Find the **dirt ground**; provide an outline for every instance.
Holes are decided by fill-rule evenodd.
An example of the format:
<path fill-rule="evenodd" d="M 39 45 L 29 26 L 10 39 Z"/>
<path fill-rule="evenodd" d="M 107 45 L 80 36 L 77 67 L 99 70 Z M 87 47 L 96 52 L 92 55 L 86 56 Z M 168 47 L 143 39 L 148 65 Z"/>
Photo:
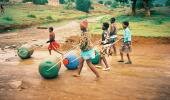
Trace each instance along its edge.
<path fill-rule="evenodd" d="M 76 78 L 72 76 L 77 71 L 68 71 L 63 65 L 59 73 L 59 77 L 51 80 L 47 80 L 42 78 L 38 72 L 38 68 L 39 64 L 43 59 L 48 57 L 47 44 L 45 43 L 48 38 L 48 31 L 46 30 L 33 28 L 29 28 L 18 31 L 1 35 L 0 40 L 0 46 L 3 50 L 0 50 L 0 100 L 89 100 L 153 100 L 170 100 L 170 38 L 155 38 L 133 37 L 133 51 L 131 56 L 133 63 L 132 65 L 126 65 L 122 63 L 117 62 L 120 58 L 119 54 L 113 56 L 107 57 L 108 62 L 111 68 L 111 71 L 103 71 L 100 69 L 96 69 L 100 73 L 101 79 L 97 80 L 96 81 L 95 76 L 85 64 L 80 77 Z M 75 42 L 77 39 L 76 35 L 80 33 L 78 29 L 73 27 L 79 27 L 78 22 L 72 21 L 65 25 L 61 26 L 54 26 L 58 41 L 63 44 L 61 50 L 67 50 L 75 44 L 69 41 Z M 23 43 L 36 44 L 37 48 L 31 58 L 26 60 L 21 60 L 17 55 L 15 49 Z M 21 82 L 20 86 L 16 88 L 10 85 L 13 83 Z M 95 36 L 92 41 L 99 40 L 99 36 Z M 120 46 L 120 44 L 117 44 L 117 50 Z M 67 45 L 63 43 L 67 40 Z"/>

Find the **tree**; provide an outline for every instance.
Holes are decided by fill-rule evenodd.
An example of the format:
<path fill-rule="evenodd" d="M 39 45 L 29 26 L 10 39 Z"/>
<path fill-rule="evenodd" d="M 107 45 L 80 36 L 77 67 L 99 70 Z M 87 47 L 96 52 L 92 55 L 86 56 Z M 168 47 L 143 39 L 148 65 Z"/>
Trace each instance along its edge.
<path fill-rule="evenodd" d="M 170 6 L 170 0 L 167 0 L 166 5 L 166 6 Z"/>
<path fill-rule="evenodd" d="M 144 8 L 146 13 L 146 16 L 150 16 L 150 8 L 153 1 L 153 0 L 131 0 L 132 1 L 132 13 L 134 15 L 136 14 L 136 9 L 138 7 L 138 8 Z M 136 6 L 138 6 L 136 7 Z"/>
<path fill-rule="evenodd" d="M 91 6 L 91 1 L 89 0 L 76 0 L 76 9 L 81 11 L 86 12 L 88 13 Z"/>

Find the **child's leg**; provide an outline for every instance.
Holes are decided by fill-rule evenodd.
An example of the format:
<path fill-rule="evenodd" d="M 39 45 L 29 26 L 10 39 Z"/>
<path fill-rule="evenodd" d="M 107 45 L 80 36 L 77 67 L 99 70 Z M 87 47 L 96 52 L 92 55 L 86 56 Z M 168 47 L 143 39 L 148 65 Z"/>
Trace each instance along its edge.
<path fill-rule="evenodd" d="M 105 57 L 100 58 L 102 59 L 107 69 L 108 68 L 109 68 L 107 61 Z"/>
<path fill-rule="evenodd" d="M 114 44 L 112 47 L 114 51 L 114 54 L 117 54 L 116 47 Z"/>
<path fill-rule="evenodd" d="M 51 50 L 49 50 L 49 54 L 51 55 Z"/>
<path fill-rule="evenodd" d="M 60 51 L 56 50 L 53 50 L 56 52 L 62 55 L 63 55 Z"/>
<path fill-rule="evenodd" d="M 74 74 L 74 77 L 79 77 L 83 67 L 84 61 L 84 59 L 82 58 L 80 58 L 80 63 L 78 68 L 78 72 L 75 76 Z"/>
<path fill-rule="evenodd" d="M 89 67 L 93 72 L 96 76 L 98 79 L 100 77 L 94 66 L 91 62 L 90 60 L 86 60 L 87 64 Z"/>
<path fill-rule="evenodd" d="M 121 60 L 117 61 L 120 62 L 124 62 L 123 53 L 124 52 L 120 52 Z"/>
<path fill-rule="evenodd" d="M 127 53 L 128 62 L 129 64 L 132 63 L 130 57 L 129 53 Z"/>

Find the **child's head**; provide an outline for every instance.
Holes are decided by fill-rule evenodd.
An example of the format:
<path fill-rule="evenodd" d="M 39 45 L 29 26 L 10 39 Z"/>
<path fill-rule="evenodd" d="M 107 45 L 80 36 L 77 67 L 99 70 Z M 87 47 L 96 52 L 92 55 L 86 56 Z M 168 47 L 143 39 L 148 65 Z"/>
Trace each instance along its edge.
<path fill-rule="evenodd" d="M 123 28 L 127 28 L 129 26 L 129 22 L 128 21 L 124 21 L 122 24 Z"/>
<path fill-rule="evenodd" d="M 105 22 L 104 22 L 102 26 L 102 30 L 108 30 L 109 26 L 109 23 Z"/>
<path fill-rule="evenodd" d="M 110 20 L 111 25 L 113 22 L 114 24 L 116 20 L 113 16 Z"/>
<path fill-rule="evenodd" d="M 87 32 L 88 22 L 87 20 L 83 20 L 80 24 L 80 27 L 81 31 L 85 32 L 86 30 Z"/>
<path fill-rule="evenodd" d="M 49 27 L 49 32 L 53 32 L 53 27 Z"/>

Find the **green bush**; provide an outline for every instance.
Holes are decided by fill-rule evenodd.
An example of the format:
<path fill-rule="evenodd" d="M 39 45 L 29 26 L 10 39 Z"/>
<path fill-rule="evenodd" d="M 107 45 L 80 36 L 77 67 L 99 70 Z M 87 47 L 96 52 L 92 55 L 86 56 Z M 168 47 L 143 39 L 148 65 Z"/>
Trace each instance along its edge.
<path fill-rule="evenodd" d="M 33 3 L 36 4 L 44 5 L 49 2 L 48 1 L 48 0 L 33 0 Z"/>
<path fill-rule="evenodd" d="M 170 0 L 167 0 L 166 5 L 166 6 L 170 6 Z"/>
<path fill-rule="evenodd" d="M 0 0 L 0 2 L 9 2 L 9 0 Z"/>
<path fill-rule="evenodd" d="M 118 2 L 114 1 L 116 2 L 112 2 L 111 7 L 112 8 L 117 8 L 119 6 Z"/>
<path fill-rule="evenodd" d="M 64 4 L 65 2 L 65 0 L 59 0 L 60 5 L 61 4 Z"/>
<path fill-rule="evenodd" d="M 9 16 L 5 16 L 7 17 L 3 17 L 4 20 L 9 21 L 13 21 L 13 18 Z"/>
<path fill-rule="evenodd" d="M 105 2 L 101 1 L 98 1 L 99 4 L 103 4 Z"/>
<path fill-rule="evenodd" d="M 29 2 L 33 2 L 33 0 L 23 0 L 22 2 L 24 3 Z"/>
<path fill-rule="evenodd" d="M 32 18 L 36 18 L 36 16 L 32 14 L 28 14 L 30 15 L 27 15 L 27 17 Z"/>
<path fill-rule="evenodd" d="M 104 5 L 112 5 L 112 1 L 109 0 L 105 2 Z"/>
<path fill-rule="evenodd" d="M 90 9 L 91 5 L 91 1 L 89 0 L 76 0 L 76 9 L 80 11 L 87 12 L 88 13 Z"/>
<path fill-rule="evenodd" d="M 74 7 L 73 2 L 71 0 L 69 1 L 68 1 L 64 7 L 64 9 L 73 9 Z"/>

